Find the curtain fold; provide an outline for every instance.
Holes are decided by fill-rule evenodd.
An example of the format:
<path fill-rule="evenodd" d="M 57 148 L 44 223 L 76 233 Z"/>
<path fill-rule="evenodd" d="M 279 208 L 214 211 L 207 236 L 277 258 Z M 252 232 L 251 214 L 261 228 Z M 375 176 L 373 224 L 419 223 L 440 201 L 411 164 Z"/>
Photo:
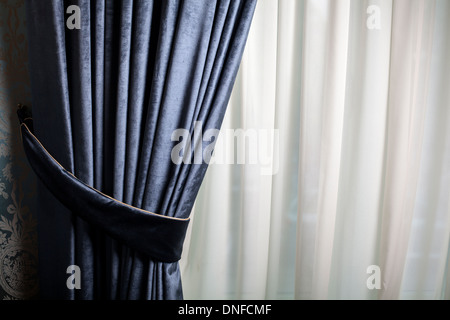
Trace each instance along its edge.
<path fill-rule="evenodd" d="M 27 1 L 27 20 L 29 32 L 30 66 L 33 99 L 32 104 L 35 135 L 53 158 L 82 182 L 123 203 L 169 217 L 184 219 L 188 218 L 208 164 L 172 163 L 171 152 L 175 144 L 171 139 L 172 132 L 181 128 L 193 132 L 195 123 L 202 123 L 203 130 L 220 128 L 246 40 L 256 1 L 82 1 L 31 1 Z M 179 299 L 183 297 L 178 262 L 167 263 L 152 259 L 146 254 L 113 237 L 107 236 L 104 229 L 95 227 L 64 206 L 41 184 L 38 200 L 40 278 L 41 296 L 45 298 L 88 299 Z M 68 265 L 79 265 L 81 272 L 81 290 L 69 290 L 66 286 Z M 66 28 L 67 7 L 76 4 L 80 9 L 80 30 Z M 201 136 L 193 140 L 194 145 L 202 149 L 206 146 Z"/>

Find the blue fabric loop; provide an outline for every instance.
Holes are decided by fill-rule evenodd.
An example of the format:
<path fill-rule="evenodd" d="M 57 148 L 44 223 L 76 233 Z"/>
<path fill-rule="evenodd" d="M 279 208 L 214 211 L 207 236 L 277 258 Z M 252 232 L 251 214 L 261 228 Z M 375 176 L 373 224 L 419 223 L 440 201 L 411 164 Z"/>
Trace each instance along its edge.
<path fill-rule="evenodd" d="M 107 195 L 84 183 L 67 170 L 55 160 L 30 130 L 26 122 L 21 122 L 21 130 L 24 149 L 30 164 L 36 174 L 43 183 L 58 200 L 74 213 L 86 221 L 102 229 L 112 237 L 134 249 L 147 255 L 156 261 L 165 262 L 175 262 L 180 259 L 186 232 L 190 219 L 169 217 L 154 213 L 123 203 Z"/>

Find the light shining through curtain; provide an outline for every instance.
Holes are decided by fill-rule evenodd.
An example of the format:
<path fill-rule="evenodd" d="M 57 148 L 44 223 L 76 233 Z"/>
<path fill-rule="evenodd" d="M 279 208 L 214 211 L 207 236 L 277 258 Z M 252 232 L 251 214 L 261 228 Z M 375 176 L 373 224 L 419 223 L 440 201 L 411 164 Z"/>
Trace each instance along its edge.
<path fill-rule="evenodd" d="M 228 159 L 210 165 L 192 214 L 193 218 L 181 262 L 185 299 L 450 299 L 449 260 L 450 218 L 450 22 L 450 2 L 446 0 L 259 0 L 241 66 L 215 152 L 218 159 Z"/>

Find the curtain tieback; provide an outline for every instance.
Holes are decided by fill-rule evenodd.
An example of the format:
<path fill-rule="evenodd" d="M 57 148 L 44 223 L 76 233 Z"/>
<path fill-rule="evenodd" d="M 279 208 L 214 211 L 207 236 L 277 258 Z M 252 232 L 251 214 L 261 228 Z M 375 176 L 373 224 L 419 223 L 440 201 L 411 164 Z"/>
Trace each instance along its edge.
<path fill-rule="evenodd" d="M 104 230 L 108 235 L 132 248 L 145 254 L 156 261 L 165 262 L 176 262 L 181 258 L 182 248 L 188 224 L 189 218 L 185 219 L 169 217 L 154 213 L 129 205 L 115 199 L 84 183 L 67 170 L 55 160 L 33 133 L 32 119 L 26 108 L 20 106 L 18 112 L 21 128 L 23 146 L 31 167 L 42 182 L 59 201 L 75 214 L 86 221 Z"/>

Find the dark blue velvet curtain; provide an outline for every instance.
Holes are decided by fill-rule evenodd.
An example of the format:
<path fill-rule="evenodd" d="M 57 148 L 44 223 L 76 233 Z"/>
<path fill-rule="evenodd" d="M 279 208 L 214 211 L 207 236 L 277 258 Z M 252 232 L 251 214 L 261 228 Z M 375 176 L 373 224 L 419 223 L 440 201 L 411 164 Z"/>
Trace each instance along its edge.
<path fill-rule="evenodd" d="M 32 164 L 42 181 L 38 189 L 38 221 L 40 296 L 46 299 L 178 299 L 183 298 L 178 261 L 166 262 L 151 250 L 155 234 L 164 238 L 167 232 L 158 227 L 149 228 L 133 214 L 141 209 L 164 216 L 184 219 L 188 218 L 208 164 L 175 164 L 171 159 L 171 152 L 176 142 L 171 141 L 172 132 L 181 127 L 192 132 L 196 121 L 200 121 L 204 130 L 220 127 L 239 65 L 257 0 L 171 0 L 83 1 L 29 0 L 27 4 L 27 19 L 30 55 L 34 136 L 23 126 Z M 69 265 L 78 265 L 81 272 L 81 289 L 69 289 L 66 285 Z M 65 25 L 72 13 L 65 13 L 70 4 L 80 7 L 81 29 L 69 29 Z M 108 218 L 127 205 L 131 206 L 125 220 Z M 109 205 L 93 209 L 86 206 L 91 200 Z M 193 140 L 199 146 L 206 147 L 200 136 Z M 74 174 L 62 177 L 66 170 Z M 176 232 L 184 232 L 182 228 L 172 228 Z M 150 248 L 149 253 L 141 248 Z M 144 211 L 142 219 L 147 219 Z"/>

